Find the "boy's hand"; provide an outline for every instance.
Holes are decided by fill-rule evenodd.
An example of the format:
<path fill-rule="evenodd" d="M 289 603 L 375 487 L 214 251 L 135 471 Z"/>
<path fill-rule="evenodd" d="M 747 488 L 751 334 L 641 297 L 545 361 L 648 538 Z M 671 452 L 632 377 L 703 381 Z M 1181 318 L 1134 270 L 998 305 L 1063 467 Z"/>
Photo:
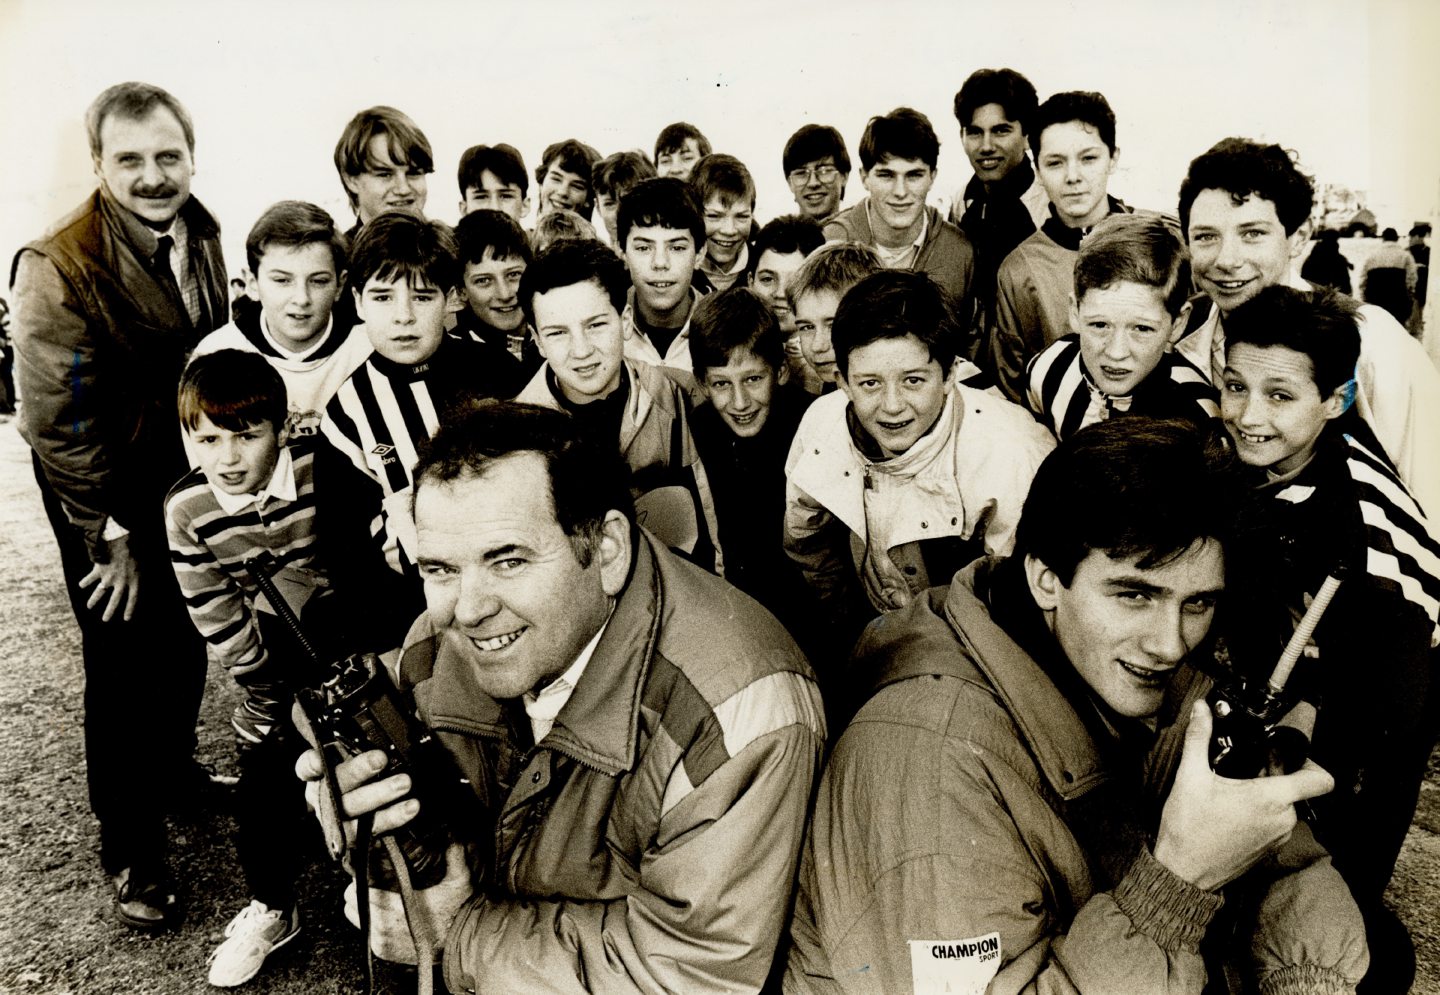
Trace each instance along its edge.
<path fill-rule="evenodd" d="M 117 611 L 123 607 L 122 619 L 127 622 L 132 619 L 138 598 L 139 582 L 139 569 L 128 548 L 128 534 L 107 540 L 108 562 L 92 564 L 92 570 L 78 582 L 82 590 L 94 586 L 85 607 L 92 610 L 109 594 L 101 619 L 106 622 L 111 621 Z"/>
<path fill-rule="evenodd" d="M 377 781 L 373 780 L 388 764 L 388 756 L 381 750 L 370 750 L 338 764 L 335 770 L 342 810 L 337 816 L 344 830 L 347 842 L 353 844 L 356 835 L 355 820 L 366 813 L 375 813 L 372 832 L 377 835 L 399 828 L 415 817 L 419 809 L 419 802 L 412 798 L 401 801 L 412 789 L 411 778 L 406 774 L 396 774 Z M 311 749 L 302 754 L 296 764 L 296 775 L 306 783 L 305 796 L 313 811 L 322 813 L 321 781 L 324 775 L 324 762 L 317 750 Z"/>
<path fill-rule="evenodd" d="M 1210 892 L 1237 878 L 1288 837 L 1296 822 L 1295 803 L 1330 792 L 1334 785 L 1331 776 L 1311 760 L 1293 774 L 1244 780 L 1224 778 L 1211 771 L 1208 760 L 1212 723 L 1209 706 L 1202 700 L 1194 704 L 1175 781 L 1164 804 L 1154 857 L 1182 879 Z"/>

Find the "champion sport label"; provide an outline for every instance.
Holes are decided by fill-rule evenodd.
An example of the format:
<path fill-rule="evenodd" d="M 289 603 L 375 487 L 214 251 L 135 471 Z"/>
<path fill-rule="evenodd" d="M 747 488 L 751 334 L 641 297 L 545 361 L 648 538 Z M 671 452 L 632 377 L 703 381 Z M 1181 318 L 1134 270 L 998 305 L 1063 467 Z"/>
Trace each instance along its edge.
<path fill-rule="evenodd" d="M 998 931 L 982 936 L 959 940 L 909 940 L 912 969 L 914 995 L 983 995 L 1001 966 L 1001 945 Z"/>

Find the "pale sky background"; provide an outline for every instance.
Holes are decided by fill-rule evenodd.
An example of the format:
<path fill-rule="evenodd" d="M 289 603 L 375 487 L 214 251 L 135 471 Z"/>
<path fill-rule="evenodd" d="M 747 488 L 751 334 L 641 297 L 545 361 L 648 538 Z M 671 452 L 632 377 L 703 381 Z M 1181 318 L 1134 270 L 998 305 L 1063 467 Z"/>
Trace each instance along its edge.
<path fill-rule="evenodd" d="M 143 79 L 170 89 L 192 111 L 197 133 L 195 192 L 221 220 L 231 273 L 243 266 L 243 238 L 260 211 L 279 198 L 309 199 L 329 209 L 344 228 L 353 221 L 330 159 L 341 128 L 354 111 L 381 102 L 400 107 L 428 134 L 437 157 L 426 213 L 451 222 L 458 216 L 455 166 L 468 144 L 507 141 L 519 147 L 532 171 L 546 143 L 575 136 L 607 153 L 634 146 L 649 151 L 660 127 L 679 118 L 698 124 L 718 150 L 738 155 L 757 177 L 761 221 L 794 208 L 778 164 L 784 140 L 802 123 L 837 125 L 853 152 L 867 117 L 907 103 L 929 115 L 943 143 L 934 200 L 949 196 L 971 176 L 951 110 L 954 91 L 974 68 L 1012 66 L 1029 76 L 1042 98 L 1061 89 L 1100 89 L 1117 112 L 1120 162 L 1110 190 L 1137 207 L 1172 210 L 1187 161 L 1227 134 L 1276 141 L 1295 150 L 1315 177 L 1365 190 L 1381 224 L 1400 228 L 1440 213 L 1440 7 L 1434 0 L 1188 0 L 1184 5 L 1130 0 L 955 2 L 908 0 L 815 3 L 739 0 L 703 4 L 553 0 L 535 2 L 212 0 L 0 0 L 0 118 L 8 144 L 0 193 L 0 254 L 5 258 L 77 204 L 94 186 L 83 128 L 83 110 L 99 91 L 118 80 Z M 852 174 L 845 202 L 864 195 Z"/>

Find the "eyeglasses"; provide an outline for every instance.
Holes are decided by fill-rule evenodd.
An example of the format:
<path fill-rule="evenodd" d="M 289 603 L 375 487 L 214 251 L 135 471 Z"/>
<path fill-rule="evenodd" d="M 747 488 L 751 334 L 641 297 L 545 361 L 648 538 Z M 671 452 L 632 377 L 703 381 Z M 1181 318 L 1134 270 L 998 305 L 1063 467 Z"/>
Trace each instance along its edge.
<path fill-rule="evenodd" d="M 789 183 L 793 186 L 803 186 L 808 182 L 812 175 L 825 184 L 831 183 L 840 175 L 840 171 L 833 165 L 822 165 L 818 167 L 802 167 L 791 170 L 787 175 Z"/>

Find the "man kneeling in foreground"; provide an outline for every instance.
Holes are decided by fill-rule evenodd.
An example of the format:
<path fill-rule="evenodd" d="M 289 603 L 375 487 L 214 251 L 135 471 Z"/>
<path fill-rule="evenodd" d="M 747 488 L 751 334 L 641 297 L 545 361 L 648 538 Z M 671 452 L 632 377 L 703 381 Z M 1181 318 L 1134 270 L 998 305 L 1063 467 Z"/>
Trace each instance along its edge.
<path fill-rule="evenodd" d="M 767 976 L 787 911 L 808 802 L 825 737 L 820 699 L 808 664 L 778 622 L 734 587 L 672 553 L 635 523 L 627 470 L 613 444 L 565 413 L 517 403 L 480 402 L 472 413 L 441 429 L 415 469 L 415 517 L 427 608 L 405 642 L 398 683 L 413 690 L 420 717 L 452 754 L 483 810 L 473 823 L 449 825 L 452 840 L 467 846 L 465 867 L 452 846 L 448 879 L 419 893 L 432 912 L 434 933 L 445 938 L 444 979 L 452 992 L 722 992 L 757 991 Z M 376 834 L 404 825 L 419 809 L 406 774 L 375 780 L 387 756 L 371 750 L 336 767 L 346 815 L 375 811 Z M 392 961 L 416 959 L 394 892 L 371 890 L 375 952 Z M 297 765 L 302 778 L 319 778 L 318 756 L 310 750 Z"/>
<path fill-rule="evenodd" d="M 1351 991 L 1369 960 L 1359 913 L 1328 857 L 1296 817 L 1295 803 L 1330 790 L 1331 777 L 1311 762 L 1294 774 L 1249 780 L 1218 777 L 1207 765 L 1212 715 L 1202 699 L 1210 683 L 1189 665 L 1202 652 L 1220 594 L 1235 502 L 1219 450 L 1193 427 L 1136 416 L 1103 423 L 1077 433 L 1042 463 L 1023 510 L 1013 556 L 976 560 L 952 581 L 871 626 L 856 651 L 855 672 L 874 675 L 873 693 L 838 743 L 822 781 L 802 864 L 785 990 L 817 992 L 1201 992 L 1210 967 L 1238 968 L 1261 993 Z"/>

